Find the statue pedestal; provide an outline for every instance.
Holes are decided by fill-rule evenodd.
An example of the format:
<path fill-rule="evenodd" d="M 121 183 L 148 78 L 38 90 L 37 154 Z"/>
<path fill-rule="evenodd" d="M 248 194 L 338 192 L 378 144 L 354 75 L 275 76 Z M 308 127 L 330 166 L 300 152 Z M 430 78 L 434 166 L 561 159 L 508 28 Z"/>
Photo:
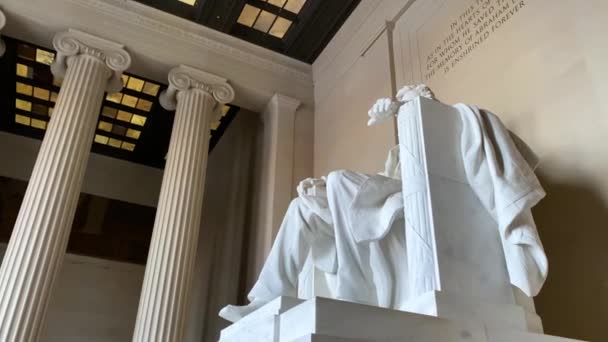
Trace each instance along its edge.
<path fill-rule="evenodd" d="M 304 302 L 293 298 L 281 297 L 222 331 L 220 342 L 246 341 L 257 342 L 349 342 L 377 341 L 394 342 L 410 341 L 457 342 L 574 342 L 575 340 L 527 332 L 523 329 L 508 328 L 509 322 L 502 326 L 486 324 L 470 321 L 443 318 L 352 303 L 317 297 Z M 492 314 L 491 307 L 479 307 L 478 313 L 483 315 Z M 439 303 L 444 299 L 441 295 L 433 294 Z M 515 310 L 512 317 L 517 317 Z"/>
<path fill-rule="evenodd" d="M 498 225 L 479 199 L 467 177 L 461 149 L 463 122 L 457 108 L 424 98 L 418 98 L 400 107 L 398 121 L 405 224 L 405 234 L 407 259 L 402 262 L 407 269 L 409 302 L 395 306 L 407 310 L 400 311 L 323 298 L 318 295 L 333 296 L 331 289 L 336 287 L 334 278 L 316 271 L 309 258 L 300 277 L 299 296 L 312 299 L 304 301 L 282 297 L 270 303 L 223 331 L 220 342 L 245 341 L 291 342 L 317 341 L 322 342 L 371 341 L 396 342 L 406 341 L 413 342 L 565 342 L 574 340 L 544 335 L 540 318 L 536 315 L 532 299 L 513 287 Z"/>
<path fill-rule="evenodd" d="M 219 341 L 226 342 L 250 341 L 263 342 L 272 342 L 279 341 L 278 336 L 280 320 L 280 315 L 292 308 L 303 302 L 303 300 L 290 297 L 279 297 L 252 313 L 248 315 L 236 323 L 222 330 Z"/>
<path fill-rule="evenodd" d="M 505 304 L 499 304 L 481 301 L 477 298 L 468 297 L 447 293 L 440 291 L 432 291 L 408 301 L 406 309 L 409 312 L 438 317 L 464 323 L 483 325 L 489 328 L 509 329 L 514 330 L 542 334 L 543 332 L 542 322 L 539 316 L 535 312 L 533 307 L 528 309 L 521 305 Z"/>

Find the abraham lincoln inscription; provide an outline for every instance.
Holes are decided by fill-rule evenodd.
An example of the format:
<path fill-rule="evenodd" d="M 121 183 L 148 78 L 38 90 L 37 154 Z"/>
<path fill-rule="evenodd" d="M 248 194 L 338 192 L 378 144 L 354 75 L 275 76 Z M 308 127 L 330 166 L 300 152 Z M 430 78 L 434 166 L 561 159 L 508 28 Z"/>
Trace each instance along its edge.
<path fill-rule="evenodd" d="M 425 81 L 440 75 L 444 75 L 448 73 L 474 51 L 481 46 L 497 32 L 505 27 L 526 8 L 528 0 L 474 0 L 459 13 L 451 19 L 447 33 L 429 46 L 426 50 L 420 51 L 421 73 Z"/>

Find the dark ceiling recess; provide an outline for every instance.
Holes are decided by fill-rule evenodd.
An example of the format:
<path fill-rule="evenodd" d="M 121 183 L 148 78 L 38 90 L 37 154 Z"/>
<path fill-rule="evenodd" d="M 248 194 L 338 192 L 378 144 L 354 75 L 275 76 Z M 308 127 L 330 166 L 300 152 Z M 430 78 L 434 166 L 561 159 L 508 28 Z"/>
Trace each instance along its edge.
<path fill-rule="evenodd" d="M 158 98 L 165 85 L 126 72 L 123 76 L 124 89 L 118 93 L 106 94 L 100 113 L 92 150 L 94 152 L 158 168 L 163 168 L 171 134 L 174 113 L 165 110 L 159 105 Z M 8 49 L 0 61 L 0 75 L 3 75 L 0 85 L 0 130 L 35 138 L 42 139 L 46 130 L 47 124 L 51 117 L 61 84 L 50 72 L 50 65 L 54 59 L 54 51 L 3 36 Z M 240 108 L 225 104 L 222 109 L 222 118 L 212 123 L 210 150 L 211 152 Z"/>
<path fill-rule="evenodd" d="M 100 197 L 88 194 L 81 193 L 78 202 L 77 208 L 70 235 L 67 252 L 82 255 L 145 265 L 154 223 L 156 208 L 139 205 Z M 27 182 L 8 178 L 0 176 L 0 230 L 0 243 L 8 243 L 12 233 L 27 186 Z"/>
<path fill-rule="evenodd" d="M 314 61 L 361 0 L 137 0 L 140 2 L 164 11 L 198 23 L 205 26 L 231 35 L 310 64 Z"/>

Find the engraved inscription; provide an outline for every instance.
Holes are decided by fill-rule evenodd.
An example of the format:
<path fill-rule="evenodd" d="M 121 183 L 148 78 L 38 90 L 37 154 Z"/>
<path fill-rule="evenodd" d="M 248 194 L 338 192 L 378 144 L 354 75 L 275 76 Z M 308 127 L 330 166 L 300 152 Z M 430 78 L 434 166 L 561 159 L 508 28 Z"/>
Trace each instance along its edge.
<path fill-rule="evenodd" d="M 431 51 L 425 52 L 422 59 L 423 77 L 425 81 L 439 75 L 447 74 L 496 32 L 502 28 L 513 18 L 521 12 L 529 0 L 474 0 L 450 23 L 449 32 L 439 42 L 435 43 Z"/>

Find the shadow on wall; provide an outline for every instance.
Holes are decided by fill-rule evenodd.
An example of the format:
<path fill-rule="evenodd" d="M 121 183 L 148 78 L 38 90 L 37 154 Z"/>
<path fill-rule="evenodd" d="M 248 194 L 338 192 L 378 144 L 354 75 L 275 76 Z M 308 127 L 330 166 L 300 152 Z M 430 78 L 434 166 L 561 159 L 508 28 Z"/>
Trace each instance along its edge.
<path fill-rule="evenodd" d="M 542 319 L 547 334 L 580 339 L 595 342 L 608 341 L 608 199 L 604 199 L 598 190 L 586 185 L 558 182 L 544 175 L 540 172 L 539 177 L 547 193 L 547 197 L 534 208 L 534 215 L 549 261 L 549 277 L 541 293 L 535 300 L 538 312 Z"/>

